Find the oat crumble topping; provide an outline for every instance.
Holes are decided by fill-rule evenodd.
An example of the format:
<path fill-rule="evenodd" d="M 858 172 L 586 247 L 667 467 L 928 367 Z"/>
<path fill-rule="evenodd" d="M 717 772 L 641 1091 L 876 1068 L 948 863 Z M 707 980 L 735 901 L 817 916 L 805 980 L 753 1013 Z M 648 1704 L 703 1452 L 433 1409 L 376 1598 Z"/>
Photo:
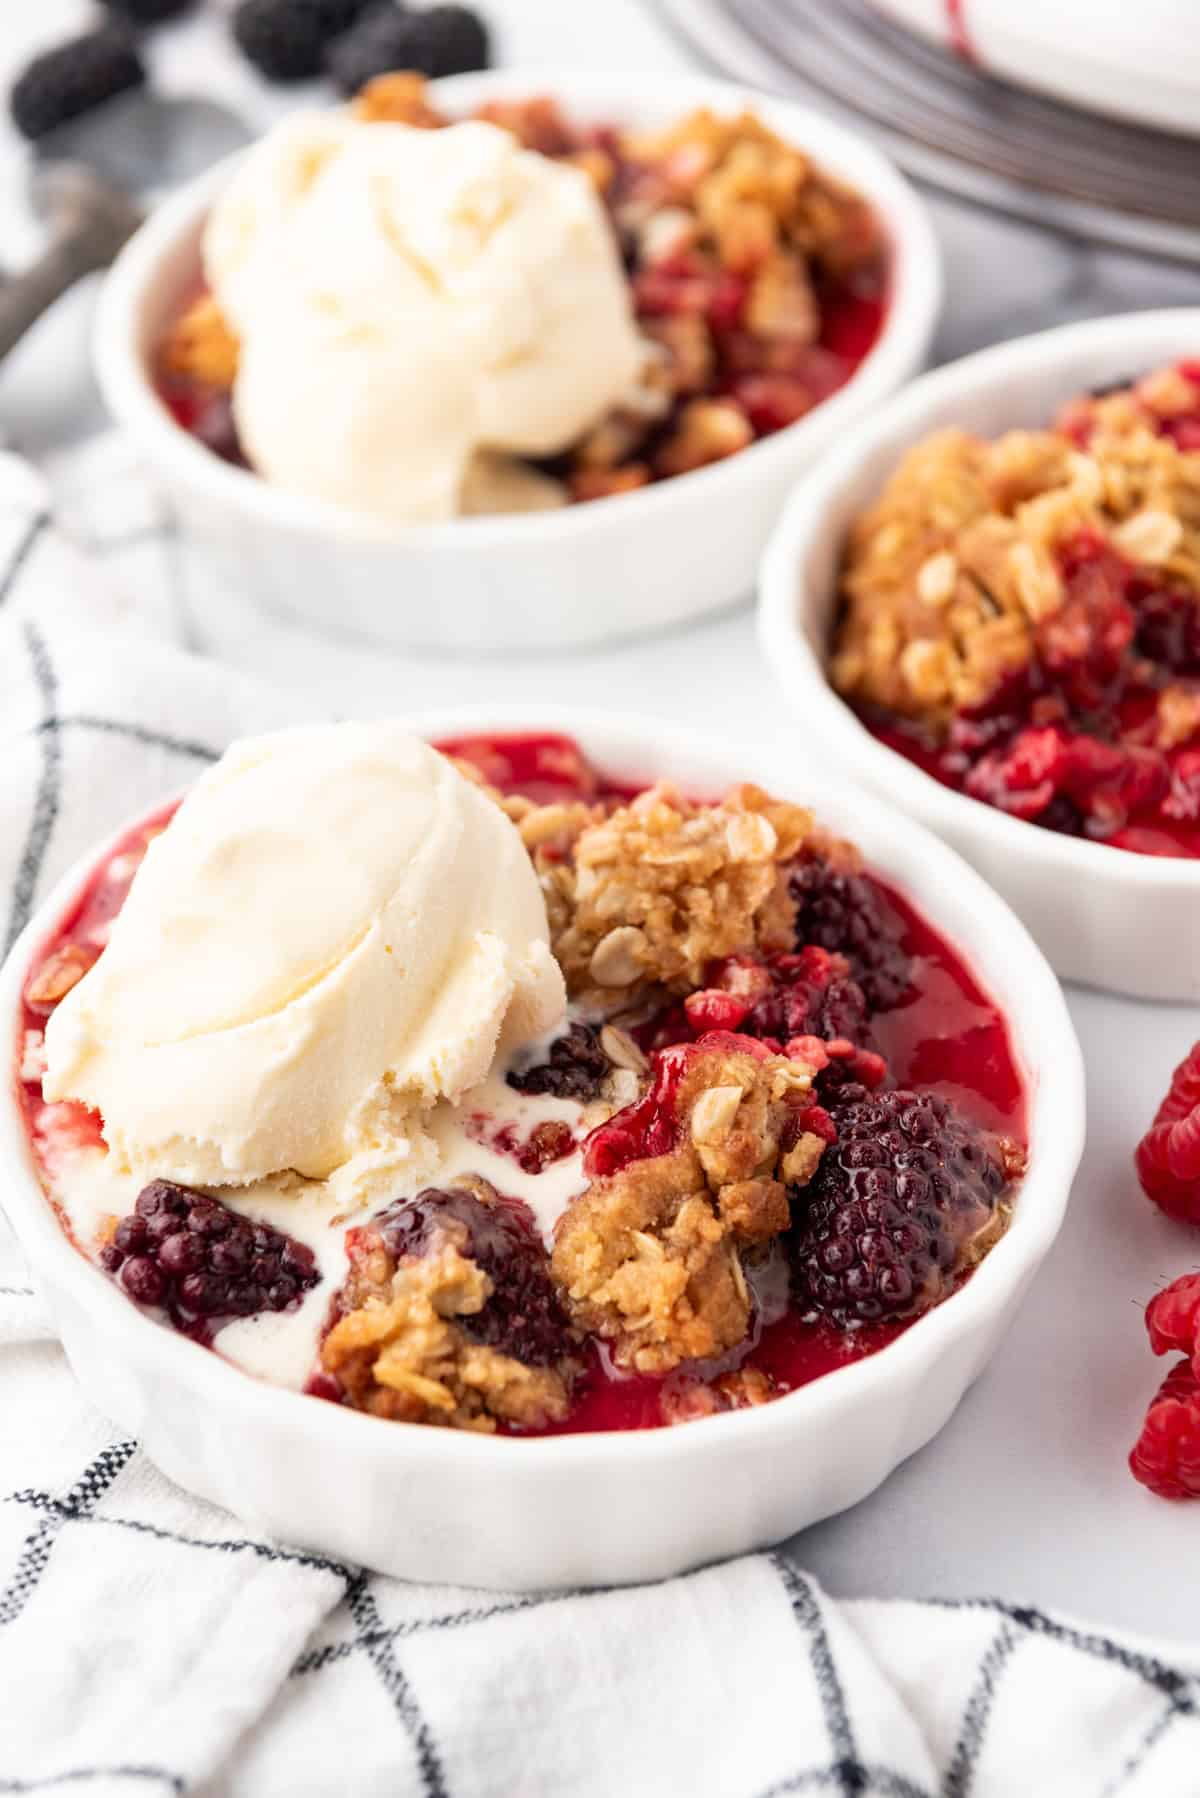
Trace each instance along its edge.
<path fill-rule="evenodd" d="M 1171 368 L 1152 374 L 1128 390 L 1076 402 L 1063 410 L 1054 430 L 1015 430 L 989 441 L 950 428 L 927 438 L 906 453 L 878 499 L 852 527 L 842 578 L 842 609 L 832 665 L 833 684 L 846 696 L 941 727 L 951 715 L 983 703 L 1006 677 L 1039 656 L 1064 657 L 1075 647 L 1060 557 L 1064 546 L 1083 536 L 1107 542 L 1126 561 L 1152 571 L 1190 606 L 1200 605 L 1200 454 L 1181 448 L 1165 426 L 1199 398 L 1195 382 Z"/>
<path fill-rule="evenodd" d="M 786 948 L 791 944 L 796 905 L 788 890 L 786 870 L 813 833 L 811 813 L 748 784 L 733 789 L 716 805 L 696 805 L 662 782 L 604 817 L 587 822 L 571 843 L 555 842 L 551 855 L 535 847 L 534 856 L 546 898 L 554 948 L 572 995 L 611 1010 L 626 1006 L 649 987 L 659 985 L 681 992 L 700 986 L 708 963 L 735 953 Z"/>
<path fill-rule="evenodd" d="M 823 1147 L 819 1138 L 789 1130 L 812 1088 L 812 1068 L 782 1056 L 755 1057 L 740 1048 L 701 1048 L 687 1069 L 674 1104 L 680 1142 L 668 1153 L 637 1160 L 595 1181 L 566 1211 L 557 1226 L 550 1266 L 574 1322 L 608 1341 L 616 1365 L 643 1373 L 665 1373 L 685 1360 L 716 1356 L 743 1341 L 753 1308 L 740 1253 L 770 1243 L 791 1222 L 787 1185 L 799 1186 L 810 1178 Z"/>
<path fill-rule="evenodd" d="M 441 1250 L 403 1263 L 395 1270 L 387 1297 L 372 1297 L 340 1318 L 326 1337 L 321 1354 L 323 1368 L 339 1380 L 351 1405 L 389 1419 L 490 1432 L 501 1422 L 531 1429 L 563 1418 L 568 1410 L 567 1386 L 555 1369 L 529 1366 L 467 1336 L 454 1320 L 480 1311 L 492 1293 L 492 1281 L 477 1265 L 448 1243 Z"/>

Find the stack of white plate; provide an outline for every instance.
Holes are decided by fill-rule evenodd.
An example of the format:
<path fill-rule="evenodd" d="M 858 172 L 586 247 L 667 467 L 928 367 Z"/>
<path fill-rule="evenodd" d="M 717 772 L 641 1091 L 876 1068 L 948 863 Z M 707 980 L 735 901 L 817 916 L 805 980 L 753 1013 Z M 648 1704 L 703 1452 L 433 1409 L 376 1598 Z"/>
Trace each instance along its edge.
<path fill-rule="evenodd" d="M 1200 37 L 1195 0 L 1046 0 L 871 0 L 876 7 L 904 25 L 974 61 L 977 66 L 1018 85 L 1161 130 L 1200 136 Z"/>
<path fill-rule="evenodd" d="M 1196 0 L 657 0 L 664 18 L 706 59 L 746 82 L 816 101 L 867 125 L 910 173 L 962 195 L 1094 239 L 1191 261 L 1200 260 L 1200 37 Z"/>

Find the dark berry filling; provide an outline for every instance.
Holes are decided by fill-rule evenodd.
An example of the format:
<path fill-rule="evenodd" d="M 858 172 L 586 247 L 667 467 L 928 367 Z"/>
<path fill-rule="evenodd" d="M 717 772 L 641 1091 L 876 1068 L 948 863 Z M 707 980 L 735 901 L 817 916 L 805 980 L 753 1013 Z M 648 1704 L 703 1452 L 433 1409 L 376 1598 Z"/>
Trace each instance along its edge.
<path fill-rule="evenodd" d="M 798 1196 L 798 1219 L 790 1240 L 796 1301 L 802 1311 L 814 1310 L 842 1326 L 904 1318 L 929 1308 L 947 1293 L 964 1267 L 969 1245 L 990 1227 L 1009 1177 L 1001 1145 L 958 1114 L 945 1098 L 911 1091 L 872 1092 L 850 1084 L 834 1095 L 829 1107 L 837 1141 L 827 1145 L 810 1184 Z"/>
<path fill-rule="evenodd" d="M 790 890 L 797 903 L 796 934 L 797 950 L 810 944 L 845 957 L 854 980 L 861 991 L 869 1013 L 889 1010 L 901 1003 L 911 990 L 913 978 L 912 958 L 903 945 L 904 925 L 879 885 L 867 873 L 840 871 L 820 856 L 804 860 L 791 877 Z"/>
<path fill-rule="evenodd" d="M 512 1088 L 527 1095 L 545 1095 L 587 1103 L 598 1098 L 611 1071 L 611 1065 L 600 1043 L 600 1032 L 591 1026 L 576 1023 L 552 1044 L 544 1061 L 510 1071 L 505 1078 Z"/>
<path fill-rule="evenodd" d="M 915 728 L 867 710 L 863 716 L 875 735 L 944 783 L 1026 822 L 1135 851 L 1179 856 L 1200 854 L 1200 727 L 1167 746 L 1159 740 L 1156 709 L 1161 691 L 1200 676 L 1200 597 L 1122 559 L 1095 535 L 1081 532 L 1060 549 L 1059 563 L 1067 594 L 1063 607 L 1040 626 L 1035 660 L 1002 682 L 984 704 L 955 716 L 942 742 L 934 743 Z"/>
<path fill-rule="evenodd" d="M 251 1221 L 204 1193 L 164 1180 L 155 1180 L 140 1192 L 133 1212 L 121 1220 L 100 1257 L 102 1265 L 137 1303 L 164 1308 L 176 1328 L 208 1341 L 220 1324 L 234 1318 L 288 1310 L 318 1281 L 313 1250 L 271 1226 Z"/>
<path fill-rule="evenodd" d="M 771 1052 L 782 1053 L 799 1039 L 807 1039 L 805 1051 L 795 1051 L 801 1059 L 812 1059 L 807 1050 L 813 1042 L 866 1044 L 868 1008 L 861 986 L 852 978 L 848 959 L 813 945 L 795 953 L 767 956 L 735 955 L 712 965 L 707 972 L 708 985 L 657 1014 L 633 1033 L 644 1050 L 656 1051 L 676 1043 L 693 1041 L 712 1031 L 730 1031 L 755 1040 Z"/>

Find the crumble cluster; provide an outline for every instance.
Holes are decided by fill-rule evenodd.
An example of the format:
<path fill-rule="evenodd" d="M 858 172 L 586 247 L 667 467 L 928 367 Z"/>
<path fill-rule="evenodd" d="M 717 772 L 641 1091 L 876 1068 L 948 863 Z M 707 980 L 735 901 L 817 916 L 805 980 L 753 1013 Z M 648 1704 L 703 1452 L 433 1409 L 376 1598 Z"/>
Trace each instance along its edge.
<path fill-rule="evenodd" d="M 810 813 L 748 784 L 734 788 L 716 805 L 696 805 L 662 782 L 625 805 L 601 815 L 582 807 L 561 834 L 543 837 L 546 808 L 538 808 L 517 823 L 533 855 L 545 895 L 554 948 L 572 996 L 608 1011 L 626 1008 L 652 986 L 685 993 L 703 985 L 706 966 L 733 953 L 782 949 L 792 945 L 797 902 L 789 889 L 787 871 L 815 831 Z"/>
<path fill-rule="evenodd" d="M 938 431 L 905 455 L 877 501 L 852 528 L 842 579 L 842 608 L 832 665 L 833 684 L 851 699 L 942 729 L 953 714 L 981 705 L 1012 674 L 1038 658 L 1053 667 L 1080 656 L 1086 621 L 1069 601 L 1062 554 L 1073 541 L 1104 545 L 1193 610 L 1200 602 L 1200 366 L 1188 364 L 1157 370 L 1131 387 L 1071 403 L 1049 431 L 1011 431 L 990 442 L 957 430 Z M 1166 703 L 1165 728 L 1179 740 L 1180 719 L 1168 717 L 1185 696 L 1176 688 Z"/>
<path fill-rule="evenodd" d="M 664 1374 L 686 1360 L 710 1358 L 737 1346 L 748 1331 L 753 1306 L 741 1253 L 762 1248 L 788 1228 L 791 1216 L 788 1188 L 806 1184 L 820 1159 L 824 1141 L 803 1128 L 814 1069 L 784 1056 L 751 1053 L 746 1038 L 703 1039 L 691 1052 L 671 1108 L 676 1145 L 601 1175 L 565 1212 L 557 1228 L 550 1266 L 575 1324 L 607 1341 L 617 1366 L 642 1373 Z"/>
<path fill-rule="evenodd" d="M 826 310 L 857 282 L 879 299 L 886 252 L 871 208 L 749 112 L 727 119 L 702 108 L 655 134 L 572 126 L 550 98 L 486 104 L 475 115 L 513 133 L 528 149 L 580 167 L 607 207 L 627 265 L 640 329 L 657 351 L 635 400 L 604 418 L 554 469 L 575 501 L 610 496 L 720 460 L 802 417 L 846 379 L 854 362 L 821 346 Z M 160 351 L 160 373 L 210 393 L 228 393 L 237 373 L 238 343 L 209 296 L 201 296 L 176 320 Z M 369 82 L 352 103 L 358 118 L 433 130 L 453 122 L 433 105 L 421 75 L 395 72 Z"/>
<path fill-rule="evenodd" d="M 341 1314 L 324 1339 L 320 1361 L 349 1405 L 390 1419 L 491 1432 L 500 1424 L 531 1430 L 560 1420 L 567 1415 L 572 1368 L 568 1340 L 543 1271 L 544 1253 L 531 1230 L 483 1179 L 469 1179 L 450 1192 L 429 1191 L 349 1237 L 350 1273 L 338 1301 Z"/>

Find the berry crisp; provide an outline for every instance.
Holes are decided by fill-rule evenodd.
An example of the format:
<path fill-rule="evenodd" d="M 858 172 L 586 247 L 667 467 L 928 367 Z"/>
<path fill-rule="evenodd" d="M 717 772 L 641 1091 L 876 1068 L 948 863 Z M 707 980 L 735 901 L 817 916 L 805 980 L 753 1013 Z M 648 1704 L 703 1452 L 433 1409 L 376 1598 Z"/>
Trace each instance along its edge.
<path fill-rule="evenodd" d="M 942 783 L 1040 827 L 1143 854 L 1190 857 L 1200 854 L 1200 361 L 1185 361 L 1067 404 L 1049 429 L 1017 429 L 989 441 L 949 428 L 920 441 L 901 461 L 877 501 L 854 521 L 846 548 L 830 676 L 873 734 Z"/>
<path fill-rule="evenodd" d="M 648 366 L 639 389 L 562 455 L 536 463 L 543 489 L 575 503 L 622 494 L 724 459 L 796 422 L 845 384 L 873 347 L 883 326 L 888 282 L 888 249 L 881 226 L 865 199 L 827 174 L 750 112 L 728 119 L 702 109 L 655 133 L 576 124 L 548 97 L 488 103 L 472 115 L 506 129 L 528 150 L 581 168 L 597 189 L 618 242 L 639 331 L 647 342 Z M 199 291 L 175 320 L 158 348 L 159 395 L 180 425 L 222 458 L 247 467 L 230 403 L 240 355 L 238 341 L 207 291 Z M 402 73 L 369 80 L 352 104 L 358 118 L 433 130 L 449 124 L 418 74 Z"/>
<path fill-rule="evenodd" d="M 43 1186 L 73 1241 L 145 1313 L 258 1376 L 385 1419 L 516 1435 L 658 1427 L 767 1402 L 886 1345 L 956 1291 L 1005 1232 L 1024 1168 L 1024 1089 L 1003 1017 L 949 943 L 803 808 L 747 784 L 702 800 L 661 782 L 641 790 L 609 781 L 565 736 L 457 738 L 438 747 L 509 816 L 534 864 L 568 998 L 567 1018 L 546 1038 L 500 1056 L 487 1081 L 439 1119 L 439 1169 L 348 1215 L 332 1215 L 300 1175 L 204 1190 L 159 1177 L 142 1186 L 112 1169 L 96 1114 L 41 1096 L 42 1034 L 51 1012 L 97 960 L 147 848 L 170 814 L 136 829 L 98 869 L 35 961 L 27 980 L 17 1072 Z"/>

